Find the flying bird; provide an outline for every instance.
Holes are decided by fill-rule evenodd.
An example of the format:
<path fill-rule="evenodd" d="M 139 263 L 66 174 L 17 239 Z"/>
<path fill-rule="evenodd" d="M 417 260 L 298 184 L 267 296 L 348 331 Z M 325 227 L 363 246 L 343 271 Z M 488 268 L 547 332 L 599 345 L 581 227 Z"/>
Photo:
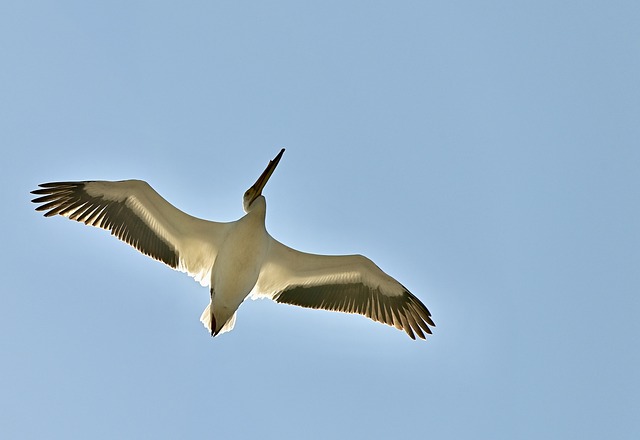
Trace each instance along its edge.
<path fill-rule="evenodd" d="M 237 309 L 246 298 L 269 298 L 277 302 L 311 308 L 361 314 L 371 319 L 403 330 L 414 340 L 416 335 L 423 339 L 435 325 L 426 306 L 400 283 L 385 273 L 369 259 L 360 255 L 327 256 L 300 252 L 275 240 L 265 229 L 266 201 L 262 191 L 285 152 L 284 147 L 270 163 L 254 184 L 244 193 L 243 204 L 245 215 L 234 222 L 215 222 L 194 217 L 176 208 L 159 195 L 147 182 L 139 180 L 58 182 L 41 184 L 32 194 L 39 195 L 31 201 L 40 205 L 35 208 L 47 217 L 59 215 L 93 226 L 109 230 L 111 234 L 145 254 L 191 276 L 210 290 L 210 302 L 199 319 L 213 336 L 229 331 L 234 327 Z"/>

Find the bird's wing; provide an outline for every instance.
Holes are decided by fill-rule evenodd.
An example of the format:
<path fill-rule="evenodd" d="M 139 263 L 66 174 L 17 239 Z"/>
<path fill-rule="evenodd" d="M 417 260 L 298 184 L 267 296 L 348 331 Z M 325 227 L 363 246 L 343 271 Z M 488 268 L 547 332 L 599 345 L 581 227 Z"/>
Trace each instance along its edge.
<path fill-rule="evenodd" d="M 37 211 L 45 211 L 45 216 L 61 215 L 85 224 L 102 228 L 111 231 L 112 235 L 129 244 L 144 254 L 162 262 L 173 268 L 187 273 L 205 286 L 210 283 L 210 273 L 219 247 L 229 224 L 208 221 L 191 216 L 174 207 L 158 194 L 148 183 L 138 180 L 124 181 L 93 181 L 45 183 L 31 193 L 40 196 L 31 201 L 38 204 Z"/>
<path fill-rule="evenodd" d="M 430 313 L 422 302 L 397 281 L 385 273 L 369 259 L 360 255 L 328 256 L 303 253 L 288 247 L 270 237 L 269 251 L 252 294 L 253 298 L 267 297 L 279 302 L 310 308 L 361 314 L 375 321 L 384 323 L 405 331 L 414 340 L 416 333 L 420 338 L 425 339 L 425 333 L 431 334 L 430 326 L 434 326 Z"/>

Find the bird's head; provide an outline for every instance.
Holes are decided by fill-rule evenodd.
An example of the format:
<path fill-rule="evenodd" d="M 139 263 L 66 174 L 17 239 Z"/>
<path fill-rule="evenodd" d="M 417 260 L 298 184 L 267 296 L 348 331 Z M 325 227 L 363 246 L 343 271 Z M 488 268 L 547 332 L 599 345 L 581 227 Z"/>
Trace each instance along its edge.
<path fill-rule="evenodd" d="M 243 197 L 243 205 L 244 211 L 248 213 L 251 209 L 253 202 L 261 196 L 264 187 L 278 164 L 285 150 L 284 147 L 273 160 L 271 160 L 264 171 L 254 184 L 246 191 Z"/>

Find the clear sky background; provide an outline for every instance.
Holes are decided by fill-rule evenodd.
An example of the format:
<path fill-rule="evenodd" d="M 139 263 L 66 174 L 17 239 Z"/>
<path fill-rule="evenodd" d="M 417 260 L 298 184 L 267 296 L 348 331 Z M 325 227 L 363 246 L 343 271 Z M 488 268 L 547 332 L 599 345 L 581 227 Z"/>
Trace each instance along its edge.
<path fill-rule="evenodd" d="M 2 225 L 0 336 L 0 432 L 3 438 L 39 439 L 190 438 L 636 439 L 640 433 L 640 10 L 637 1 L 432 2 L 7 1 L 0 4 L 0 118 Z M 60 218 L 46 219 L 34 211 L 29 191 L 46 181 L 143 178 L 177 207 L 200 217 L 228 221 L 242 216 L 242 195 L 282 146 L 288 149 L 266 189 L 268 231 L 280 241 L 301 250 L 318 253 L 363 253 L 409 288 L 430 308 L 438 328 L 427 342 L 410 340 L 404 333 L 365 318 L 255 301 L 242 304 L 234 331 L 213 340 L 198 321 L 209 293 L 190 278 L 146 257 L 102 231 Z"/>

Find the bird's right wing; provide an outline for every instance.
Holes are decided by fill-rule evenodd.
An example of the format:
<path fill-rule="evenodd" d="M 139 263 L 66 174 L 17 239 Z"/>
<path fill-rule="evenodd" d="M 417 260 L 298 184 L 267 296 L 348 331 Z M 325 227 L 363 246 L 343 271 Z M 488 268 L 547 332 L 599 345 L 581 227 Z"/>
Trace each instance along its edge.
<path fill-rule="evenodd" d="M 269 251 L 252 294 L 253 298 L 267 297 L 277 302 L 291 304 L 309 308 L 321 309 L 361 314 L 375 321 L 387 324 L 405 331 L 411 338 L 416 339 L 414 333 L 425 340 L 425 333 L 431 334 L 430 326 L 435 326 L 429 311 L 423 303 L 396 280 L 385 273 L 369 259 L 360 255 L 329 256 L 304 253 L 286 246 L 270 237 Z"/>
<path fill-rule="evenodd" d="M 138 180 L 125 181 L 90 181 L 45 183 L 31 193 L 41 196 L 31 201 L 40 204 L 36 211 L 45 211 L 45 216 L 61 215 L 85 224 L 106 229 L 119 239 L 129 244 L 144 254 L 162 262 L 173 268 L 187 273 L 205 286 L 210 283 L 211 269 L 229 224 L 208 221 L 191 216 L 176 208 L 159 195 L 148 183 Z"/>

